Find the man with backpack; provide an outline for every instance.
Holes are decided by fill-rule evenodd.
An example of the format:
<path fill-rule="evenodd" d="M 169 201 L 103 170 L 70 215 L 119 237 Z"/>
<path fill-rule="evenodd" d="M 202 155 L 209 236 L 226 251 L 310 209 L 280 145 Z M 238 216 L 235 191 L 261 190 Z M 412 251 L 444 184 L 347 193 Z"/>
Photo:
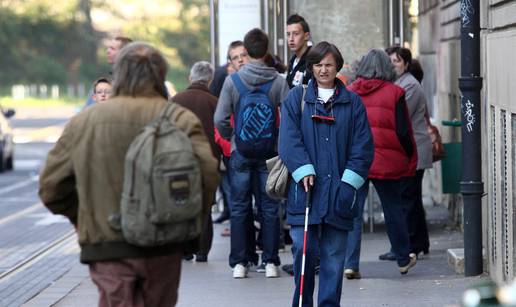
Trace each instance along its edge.
<path fill-rule="evenodd" d="M 121 50 L 114 65 L 113 93 L 109 103 L 92 105 L 71 119 L 55 146 L 50 152 L 40 176 L 40 197 L 44 205 L 55 214 L 65 215 L 76 228 L 81 252 L 79 261 L 89 265 L 90 275 L 100 292 L 99 306 L 174 306 L 177 300 L 182 254 L 197 252 L 203 217 L 209 213 L 219 179 L 217 164 L 199 119 L 190 111 L 174 103 L 170 103 L 163 97 L 167 63 L 158 50 L 143 43 L 132 43 Z"/>
<path fill-rule="evenodd" d="M 278 116 L 278 107 L 286 96 L 289 89 L 285 80 L 279 76 L 275 69 L 266 65 L 263 60 L 268 50 L 268 37 L 261 29 L 252 29 L 245 35 L 244 45 L 251 60 L 237 72 L 229 76 L 224 83 L 214 117 L 215 124 L 223 138 L 232 139 L 232 151 L 230 160 L 232 205 L 231 212 L 231 250 L 229 258 L 229 264 L 233 269 L 233 278 L 246 278 L 250 263 L 257 264 L 257 255 L 250 255 L 246 249 L 250 222 L 247 217 L 251 206 L 251 196 L 253 192 L 252 179 L 253 173 L 258 174 L 256 183 L 259 193 L 255 193 L 254 197 L 260 200 L 262 217 L 261 226 L 263 230 L 263 246 L 262 261 L 265 265 L 265 273 L 268 278 L 278 277 L 280 260 L 278 255 L 279 231 L 278 203 L 270 198 L 265 191 L 265 185 L 268 174 L 265 161 L 277 154 Z M 231 124 L 230 115 L 234 113 L 234 130 Z"/>

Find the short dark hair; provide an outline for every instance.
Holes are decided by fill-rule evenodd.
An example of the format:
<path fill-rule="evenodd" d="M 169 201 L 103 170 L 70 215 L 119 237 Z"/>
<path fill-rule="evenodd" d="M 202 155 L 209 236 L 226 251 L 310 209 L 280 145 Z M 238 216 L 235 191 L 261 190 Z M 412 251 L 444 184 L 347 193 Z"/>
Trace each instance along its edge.
<path fill-rule="evenodd" d="M 244 44 L 241 40 L 238 40 L 231 42 L 228 47 L 227 54 L 227 59 L 230 60 L 230 53 L 229 55 L 230 50 L 234 49 L 241 46 L 244 46 Z"/>
<path fill-rule="evenodd" d="M 410 49 L 401 47 L 397 45 L 395 45 L 390 47 L 385 50 L 389 56 L 392 54 L 396 54 L 398 58 L 402 59 L 406 64 L 410 65 L 412 62 L 412 55 Z"/>
<path fill-rule="evenodd" d="M 264 61 L 267 66 L 275 68 L 278 73 L 282 74 L 286 72 L 287 71 L 287 67 L 283 64 L 283 62 L 279 56 L 277 55 L 274 56 L 269 53 L 268 52 L 264 58 Z"/>
<path fill-rule="evenodd" d="M 421 83 L 424 77 L 424 72 L 420 63 L 417 59 L 412 59 L 412 61 L 408 68 L 408 70 L 414 77 L 420 83 Z"/>
<path fill-rule="evenodd" d="M 120 53 L 116 58 L 113 71 L 113 96 L 130 96 L 134 97 L 141 96 L 162 96 L 166 91 L 164 82 L 167 70 L 167 65 L 166 61 L 159 51 L 150 45 L 140 42 L 134 42 L 121 49 Z"/>
<path fill-rule="evenodd" d="M 254 28 L 247 33 L 244 38 L 244 46 L 247 50 L 249 56 L 255 59 L 263 58 L 267 54 L 268 50 L 268 37 L 265 32 L 258 28 Z"/>
<path fill-rule="evenodd" d="M 121 36 L 117 36 L 113 39 L 120 42 L 120 49 L 129 44 L 133 42 L 133 40 L 127 37 Z"/>
<path fill-rule="evenodd" d="M 313 65 L 319 63 L 328 53 L 332 55 L 336 62 L 338 72 L 342 69 L 344 61 L 342 56 L 340 52 L 336 46 L 326 41 L 322 41 L 310 49 L 306 57 L 306 64 L 309 71 L 313 71 Z"/>
<path fill-rule="evenodd" d="M 96 88 L 98 84 L 102 83 L 106 83 L 111 85 L 112 83 L 110 78 L 106 77 L 101 77 L 97 79 L 93 82 L 93 92 L 96 93 Z"/>
<path fill-rule="evenodd" d="M 372 49 L 367 52 L 362 58 L 359 63 L 357 68 L 356 75 L 357 77 L 361 77 L 365 79 L 376 79 L 388 81 L 393 81 L 396 77 L 396 73 L 392 64 L 389 57 L 385 51 L 381 49 Z"/>
<path fill-rule="evenodd" d="M 287 20 L 287 25 L 290 25 L 298 23 L 302 26 L 304 32 L 310 32 L 310 29 L 308 24 L 304 18 L 296 13 L 289 16 Z"/>

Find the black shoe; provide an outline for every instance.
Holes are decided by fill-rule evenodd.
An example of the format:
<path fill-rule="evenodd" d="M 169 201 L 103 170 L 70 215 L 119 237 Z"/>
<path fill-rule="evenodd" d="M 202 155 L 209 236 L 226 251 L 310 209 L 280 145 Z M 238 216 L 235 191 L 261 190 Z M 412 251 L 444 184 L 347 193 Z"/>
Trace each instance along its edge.
<path fill-rule="evenodd" d="M 282 266 L 282 270 L 289 274 L 289 275 L 294 276 L 294 273 L 293 264 L 287 264 Z"/>
<path fill-rule="evenodd" d="M 182 257 L 184 261 L 185 260 L 188 261 L 192 260 L 194 256 L 192 255 L 194 254 L 187 254 Z"/>
<path fill-rule="evenodd" d="M 359 271 L 358 270 L 350 269 L 345 269 L 344 272 L 344 274 L 348 280 L 357 279 L 361 279 L 361 275 Z"/>
<path fill-rule="evenodd" d="M 394 253 L 390 251 L 389 252 L 379 255 L 379 260 L 394 261 L 396 260 L 396 257 Z"/>
<path fill-rule="evenodd" d="M 196 254 L 195 261 L 198 262 L 207 262 L 207 255 L 203 254 Z"/>
<path fill-rule="evenodd" d="M 226 211 L 224 212 L 222 212 L 214 221 L 213 219 L 213 223 L 219 224 L 225 222 L 223 221 L 229 220 L 230 216 L 228 212 Z"/>

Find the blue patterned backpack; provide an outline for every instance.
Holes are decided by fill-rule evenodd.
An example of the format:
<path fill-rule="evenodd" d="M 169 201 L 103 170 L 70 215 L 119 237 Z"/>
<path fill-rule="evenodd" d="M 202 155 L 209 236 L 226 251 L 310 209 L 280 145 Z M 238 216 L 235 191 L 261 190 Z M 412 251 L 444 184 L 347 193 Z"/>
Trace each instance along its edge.
<path fill-rule="evenodd" d="M 262 159 L 267 159 L 277 155 L 276 150 L 278 130 L 276 124 L 276 111 L 268 96 L 271 87 L 274 80 L 265 83 L 255 88 L 249 89 L 242 81 L 237 72 L 230 76 L 239 93 L 239 100 L 236 106 L 235 119 L 235 141 L 236 147 L 240 154 L 247 158 Z"/>

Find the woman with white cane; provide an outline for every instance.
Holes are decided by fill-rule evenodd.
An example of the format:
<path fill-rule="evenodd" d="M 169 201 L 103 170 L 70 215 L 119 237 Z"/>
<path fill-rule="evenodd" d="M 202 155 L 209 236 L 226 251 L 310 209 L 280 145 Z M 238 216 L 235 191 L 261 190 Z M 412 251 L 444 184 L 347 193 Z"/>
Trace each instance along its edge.
<path fill-rule="evenodd" d="M 360 97 L 347 91 L 344 85 L 336 76 L 343 64 L 342 56 L 336 46 L 327 42 L 321 42 L 310 50 L 306 58 L 308 69 L 313 72 L 314 77 L 310 80 L 304 96 L 304 108 L 301 103 L 303 92 L 302 86 L 293 88 L 282 105 L 279 144 L 279 156 L 293 176 L 289 186 L 287 205 L 287 221 L 291 226 L 291 234 L 293 241 L 292 251 L 294 258 L 294 274 L 296 288 L 291 306 L 313 306 L 316 259 L 320 258 L 318 306 L 340 306 L 346 244 L 348 231 L 353 228 L 353 218 L 357 213 L 355 203 L 358 190 L 366 180 L 374 151 L 372 137 L 364 107 Z M 306 204 L 312 204 L 307 211 Z"/>

